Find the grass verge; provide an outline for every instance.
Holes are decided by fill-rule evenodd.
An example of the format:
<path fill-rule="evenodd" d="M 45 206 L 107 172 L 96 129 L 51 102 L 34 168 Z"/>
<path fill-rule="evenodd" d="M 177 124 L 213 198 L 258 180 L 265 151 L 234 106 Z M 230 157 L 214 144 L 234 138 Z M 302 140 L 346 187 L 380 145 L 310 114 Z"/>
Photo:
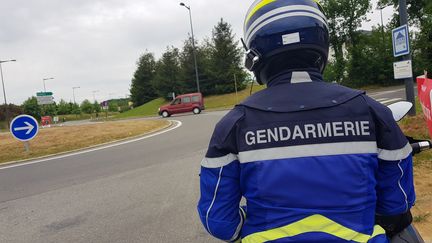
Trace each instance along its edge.
<path fill-rule="evenodd" d="M 123 113 L 116 115 L 114 118 L 122 119 L 127 118 L 139 117 L 146 116 L 153 116 L 157 115 L 159 107 L 167 103 L 163 98 L 158 98 L 143 105 Z"/>
<path fill-rule="evenodd" d="M 412 211 L 414 218 L 414 222 L 424 239 L 432 239 L 432 232 L 429 230 L 432 229 L 432 218 L 429 217 L 432 210 L 432 151 L 426 151 L 414 157 L 414 172 L 415 186 L 417 197 L 416 205 L 413 207 Z M 413 117 L 408 117 L 400 122 L 400 126 L 406 135 L 419 139 L 430 139 L 427 125 L 420 105 L 417 100 L 417 115 Z"/>
<path fill-rule="evenodd" d="M 250 93 L 250 86 L 245 89 L 237 93 L 232 93 L 223 95 L 219 95 L 209 96 L 204 98 L 205 106 L 207 110 L 226 109 L 232 108 L 239 103 L 248 97 Z M 158 110 L 159 107 L 168 103 L 170 103 L 162 98 L 158 98 L 143 105 L 129 111 L 120 114 L 113 117 L 116 119 L 121 119 L 138 117 L 149 116 L 157 116 Z M 257 92 L 265 88 L 265 86 L 256 85 L 253 89 L 253 93 Z"/>
<path fill-rule="evenodd" d="M 34 140 L 30 141 L 31 152 L 25 153 L 23 143 L 14 139 L 10 133 L 0 134 L 0 164 L 5 162 L 35 158 L 75 150 L 97 145 L 123 139 L 140 135 L 156 131 L 168 126 L 170 122 L 163 120 L 153 121 L 148 120 L 144 121 L 134 121 L 108 122 L 88 125 L 64 127 L 57 127 L 46 129 L 42 129 Z"/>

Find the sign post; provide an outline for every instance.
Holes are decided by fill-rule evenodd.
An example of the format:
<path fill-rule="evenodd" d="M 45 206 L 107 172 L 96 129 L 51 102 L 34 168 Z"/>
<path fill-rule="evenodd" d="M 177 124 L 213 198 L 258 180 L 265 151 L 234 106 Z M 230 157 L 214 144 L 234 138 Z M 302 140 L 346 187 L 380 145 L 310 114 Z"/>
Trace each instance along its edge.
<path fill-rule="evenodd" d="M 30 149 L 28 141 L 32 140 L 38 134 L 39 128 L 38 122 L 34 117 L 27 115 L 21 115 L 16 117 L 15 117 L 12 121 L 10 125 L 10 131 L 13 136 L 18 140 L 24 142 L 24 144 L 26 152 L 29 152 Z"/>
<path fill-rule="evenodd" d="M 407 10 L 406 0 L 399 0 L 400 27 L 395 29 L 392 31 L 393 43 L 394 56 L 397 57 L 402 56 L 402 61 L 409 61 L 409 65 L 411 65 L 412 58 L 410 50 L 409 37 L 408 19 Z M 412 69 L 410 77 L 405 77 L 406 95 L 407 101 L 412 102 L 413 106 L 408 115 L 415 116 L 416 114 L 414 86 L 414 82 L 412 73 Z M 399 64 L 395 64 L 395 68 L 397 68 Z M 396 74 L 398 70 L 395 70 L 395 74 Z M 406 74 L 402 76 L 407 76 Z"/>

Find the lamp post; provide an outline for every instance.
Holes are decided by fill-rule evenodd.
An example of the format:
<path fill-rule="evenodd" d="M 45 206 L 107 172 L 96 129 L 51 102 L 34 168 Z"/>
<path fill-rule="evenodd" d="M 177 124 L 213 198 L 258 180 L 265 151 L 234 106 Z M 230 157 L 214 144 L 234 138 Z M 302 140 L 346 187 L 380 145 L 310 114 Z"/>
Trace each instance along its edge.
<path fill-rule="evenodd" d="M 196 82 L 197 88 L 197 92 L 200 93 L 200 89 L 199 78 L 197 61 L 196 52 L 195 42 L 194 35 L 192 17 L 191 8 L 192 7 L 188 6 L 182 2 L 179 5 L 185 7 L 189 12 L 190 21 L 191 29 L 192 44 L 193 50 L 194 62 L 195 66 Z"/>
<path fill-rule="evenodd" d="M 43 79 L 44 91 L 46 94 L 46 88 L 45 81 L 49 80 L 53 80 L 55 78 L 51 77 L 53 78 L 45 78 Z"/>
<path fill-rule="evenodd" d="M 376 10 L 380 10 L 381 18 L 381 27 L 382 33 L 383 45 L 385 42 L 385 35 L 384 30 L 383 15 L 383 9 L 384 9 L 388 6 L 382 6 L 378 4 Z"/>
<path fill-rule="evenodd" d="M 7 101 L 5 88 L 4 83 L 4 79 L 3 75 L 2 66 L 1 64 L 3 63 L 12 62 L 16 62 L 16 60 L 3 60 L 5 61 L 0 60 L 0 71 L 2 82 L 3 91 L 4 97 L 4 104 L 7 105 Z"/>
<path fill-rule="evenodd" d="M 97 90 L 94 90 L 96 91 L 92 91 L 94 100 L 96 103 L 96 99 L 95 96 L 96 98 L 95 94 L 101 91 Z"/>
<path fill-rule="evenodd" d="M 74 104 L 76 104 L 75 95 L 75 89 L 80 89 L 80 87 L 72 87 L 73 91 L 73 96 Z"/>
<path fill-rule="evenodd" d="M 2 63 L 11 62 L 16 62 L 16 60 L 12 59 L 14 60 L 0 60 L 0 72 L 2 83 L 4 99 L 5 111 L 5 119 L 8 127 L 9 127 L 8 114 L 7 101 L 5 88 L 4 81 L 3 73 L 2 68 Z"/>

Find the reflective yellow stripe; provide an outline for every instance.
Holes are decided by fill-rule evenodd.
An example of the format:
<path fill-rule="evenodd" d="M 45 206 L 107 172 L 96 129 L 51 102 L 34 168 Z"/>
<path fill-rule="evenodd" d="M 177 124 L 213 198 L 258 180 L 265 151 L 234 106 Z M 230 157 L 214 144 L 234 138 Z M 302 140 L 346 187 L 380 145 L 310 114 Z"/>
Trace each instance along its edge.
<path fill-rule="evenodd" d="M 245 24 L 246 25 L 255 13 L 262 8 L 267 5 L 271 3 L 277 1 L 275 0 L 263 0 L 257 4 L 249 13 L 246 19 Z"/>
<path fill-rule="evenodd" d="M 360 233 L 339 224 L 321 215 L 314 215 L 304 219 L 283 227 L 278 228 L 262 232 L 260 232 L 249 235 L 243 239 L 242 238 L 242 243 L 262 243 L 288 237 L 291 237 L 306 233 L 317 232 L 321 232 L 325 233 L 344 239 L 348 241 L 361 242 L 366 242 L 370 239 L 374 237 L 385 233 L 383 229 L 379 226 L 375 226 L 373 235 L 372 236 Z"/>
<path fill-rule="evenodd" d="M 379 225 L 375 225 L 373 234 L 372 235 L 370 238 L 371 239 L 377 236 L 381 235 L 385 235 L 386 233 L 384 229 L 380 226 Z"/>

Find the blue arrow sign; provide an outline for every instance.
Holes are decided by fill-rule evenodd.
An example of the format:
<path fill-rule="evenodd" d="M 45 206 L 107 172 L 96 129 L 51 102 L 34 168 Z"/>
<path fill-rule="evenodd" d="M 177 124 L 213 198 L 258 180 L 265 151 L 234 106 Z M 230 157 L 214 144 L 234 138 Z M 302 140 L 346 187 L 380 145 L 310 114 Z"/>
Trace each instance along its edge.
<path fill-rule="evenodd" d="M 12 134 L 16 139 L 24 142 L 27 141 L 31 140 L 38 134 L 39 128 L 37 120 L 33 117 L 28 115 L 22 115 L 15 117 L 12 121 L 10 126 L 10 130 Z"/>

